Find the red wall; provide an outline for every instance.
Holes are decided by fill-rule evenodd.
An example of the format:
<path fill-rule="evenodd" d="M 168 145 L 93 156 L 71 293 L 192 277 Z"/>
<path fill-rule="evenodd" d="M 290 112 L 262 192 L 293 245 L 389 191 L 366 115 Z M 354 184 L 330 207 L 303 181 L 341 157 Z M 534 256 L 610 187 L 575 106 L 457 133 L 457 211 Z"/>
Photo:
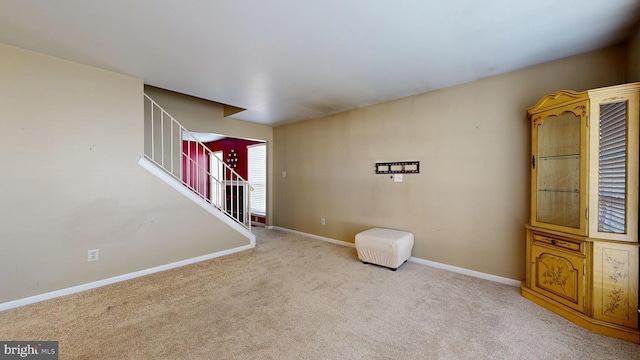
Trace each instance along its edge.
<path fill-rule="evenodd" d="M 264 224 L 266 223 L 266 218 L 263 216 L 253 215 L 252 213 L 251 218 L 252 222 L 256 222 Z"/>
<path fill-rule="evenodd" d="M 217 141 L 206 143 L 204 144 L 212 151 L 223 151 L 223 159 L 226 163 L 227 156 L 233 148 L 238 155 L 237 167 L 234 169 L 242 178 L 246 180 L 248 175 L 247 154 L 246 146 L 261 143 L 260 141 L 255 141 L 231 138 L 226 138 Z"/>
<path fill-rule="evenodd" d="M 209 198 L 209 183 L 207 174 L 204 170 L 209 171 L 209 164 L 208 157 L 203 147 L 196 142 L 183 141 L 183 180 L 199 194 L 205 198 Z"/>
<path fill-rule="evenodd" d="M 203 170 L 210 171 L 208 155 L 200 145 L 196 142 L 183 141 L 183 171 L 182 176 L 184 181 L 197 193 L 206 198 L 210 197 L 209 180 L 207 175 Z M 260 141 L 256 141 L 228 138 L 203 144 L 212 151 L 223 151 L 223 159 L 226 161 L 228 155 L 233 148 L 238 155 L 237 167 L 234 169 L 242 178 L 246 180 L 248 175 L 247 146 L 260 143 Z M 227 178 L 231 178 L 228 173 Z"/>

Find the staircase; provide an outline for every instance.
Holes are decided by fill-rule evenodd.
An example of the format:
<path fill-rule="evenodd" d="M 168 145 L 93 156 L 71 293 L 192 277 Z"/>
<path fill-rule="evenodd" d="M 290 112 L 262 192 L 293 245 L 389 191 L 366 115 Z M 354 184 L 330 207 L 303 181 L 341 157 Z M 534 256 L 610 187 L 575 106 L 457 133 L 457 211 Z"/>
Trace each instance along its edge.
<path fill-rule="evenodd" d="M 199 141 L 183 126 L 145 93 L 145 150 L 138 163 L 141 166 L 249 239 L 251 246 L 255 246 L 255 235 L 251 234 L 250 184 L 222 160 L 214 155 L 204 144 Z"/>

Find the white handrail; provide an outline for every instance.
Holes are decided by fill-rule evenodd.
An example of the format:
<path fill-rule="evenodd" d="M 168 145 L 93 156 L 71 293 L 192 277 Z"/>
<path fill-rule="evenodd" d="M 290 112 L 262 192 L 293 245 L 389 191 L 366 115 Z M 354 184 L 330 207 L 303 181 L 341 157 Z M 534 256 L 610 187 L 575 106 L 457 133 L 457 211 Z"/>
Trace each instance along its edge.
<path fill-rule="evenodd" d="M 213 155 L 212 151 L 194 137 L 189 131 L 158 104 L 145 93 L 145 149 L 144 156 L 161 169 L 179 181 L 187 188 L 249 230 L 251 229 L 250 191 L 251 187 L 248 182 L 222 160 Z M 207 169 L 212 163 L 215 169 Z M 179 142 L 180 148 L 174 145 Z"/>

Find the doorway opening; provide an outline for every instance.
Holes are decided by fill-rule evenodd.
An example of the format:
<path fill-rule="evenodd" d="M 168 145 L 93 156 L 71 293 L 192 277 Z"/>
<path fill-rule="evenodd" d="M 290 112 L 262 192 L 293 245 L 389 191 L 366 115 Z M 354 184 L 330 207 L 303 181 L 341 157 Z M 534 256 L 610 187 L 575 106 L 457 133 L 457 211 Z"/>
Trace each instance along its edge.
<path fill-rule="evenodd" d="M 208 133 L 190 132 L 191 136 L 195 138 L 206 146 L 211 152 L 211 158 L 207 162 L 211 177 L 209 184 L 209 194 L 211 203 L 218 207 L 223 207 L 225 199 L 224 190 L 220 186 L 216 186 L 224 176 L 222 161 L 228 165 L 251 185 L 250 198 L 251 221 L 252 225 L 265 226 L 267 217 L 267 196 L 268 192 L 267 183 L 267 145 L 266 141 L 231 137 L 223 135 Z"/>

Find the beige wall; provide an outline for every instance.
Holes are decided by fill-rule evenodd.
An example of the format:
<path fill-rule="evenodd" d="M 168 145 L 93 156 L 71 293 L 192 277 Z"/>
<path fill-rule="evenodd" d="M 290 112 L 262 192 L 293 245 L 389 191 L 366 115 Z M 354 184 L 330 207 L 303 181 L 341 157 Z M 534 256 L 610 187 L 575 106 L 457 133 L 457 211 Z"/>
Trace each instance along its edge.
<path fill-rule="evenodd" d="M 636 27 L 634 31 L 628 41 L 628 81 L 632 82 L 635 81 L 640 81 L 640 22 Z"/>
<path fill-rule="evenodd" d="M 413 256 L 420 258 L 513 279 L 524 279 L 524 227 L 529 215 L 529 176 L 530 132 L 525 110 L 546 94 L 562 89 L 581 90 L 625 82 L 625 47 L 619 46 L 461 85 L 321 118 L 274 128 L 274 190 L 275 202 L 274 225 L 353 243 L 356 232 L 372 227 L 386 227 L 406 230 L 415 233 Z M 387 175 L 375 175 L 375 162 L 420 160 L 421 174 L 406 174 L 402 183 L 396 183 Z M 326 226 L 321 225 L 321 217 L 326 218 Z"/>
<path fill-rule="evenodd" d="M 272 149 L 273 141 L 273 128 L 269 126 L 237 120 L 223 116 L 223 105 L 213 102 L 181 94 L 150 86 L 145 86 L 145 93 L 155 101 L 185 127 L 190 131 L 214 133 L 231 137 L 264 141 L 267 142 L 267 225 L 272 223 L 273 204 L 272 175 L 273 153 Z"/>
<path fill-rule="evenodd" d="M 128 273 L 248 244 L 248 240 L 164 184 L 136 164 L 143 151 L 143 87 L 142 80 L 89 67 L 0 44 L 0 160 L 3 170 L 0 177 L 0 303 Z M 100 261 L 88 263 L 86 259 L 88 249 L 100 249 Z"/>

